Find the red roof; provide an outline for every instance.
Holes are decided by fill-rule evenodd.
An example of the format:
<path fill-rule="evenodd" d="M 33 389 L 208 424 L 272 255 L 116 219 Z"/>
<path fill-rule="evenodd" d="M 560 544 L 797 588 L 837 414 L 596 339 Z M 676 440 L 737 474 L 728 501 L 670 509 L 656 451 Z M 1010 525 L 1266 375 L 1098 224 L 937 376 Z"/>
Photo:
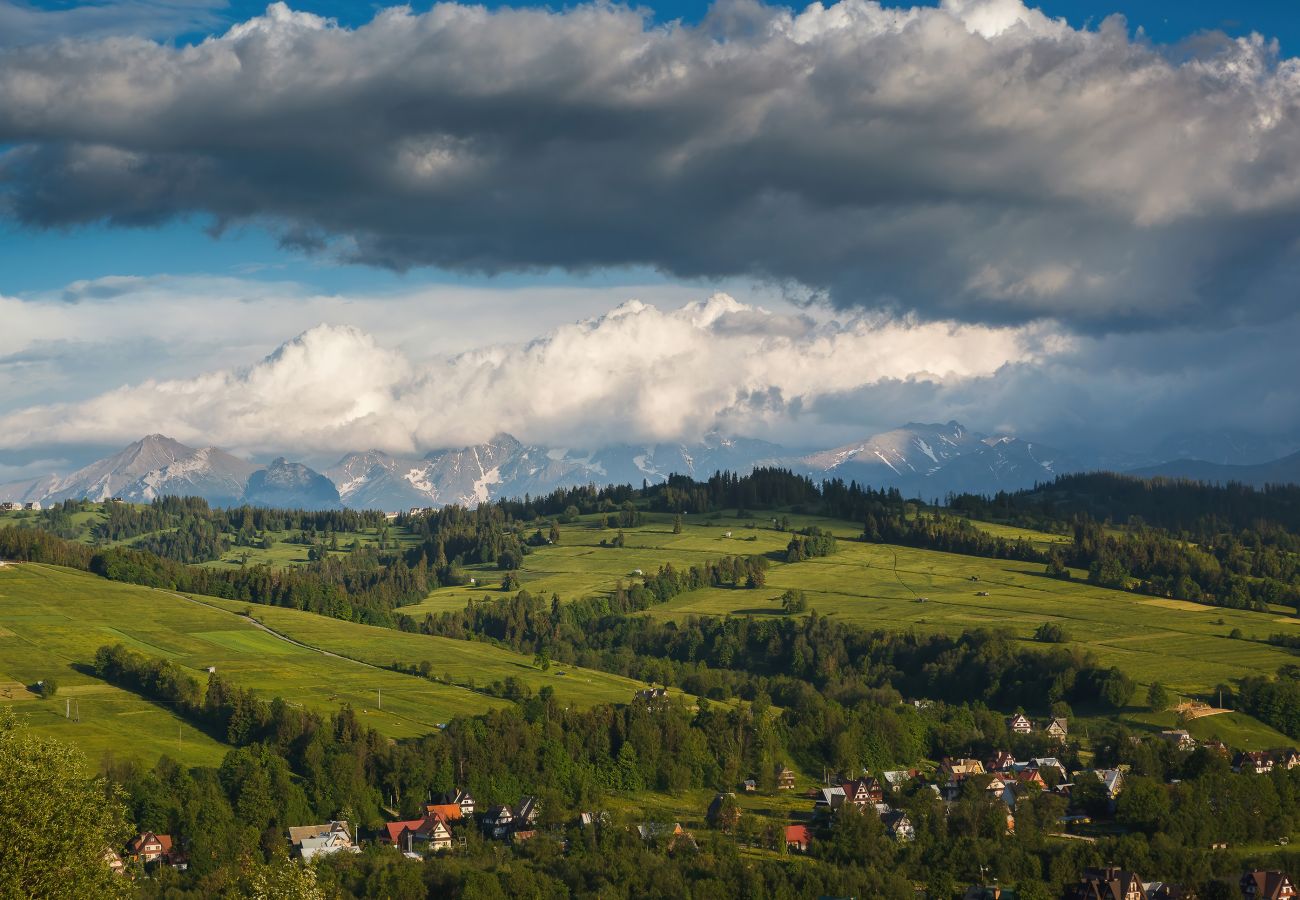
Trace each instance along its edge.
<path fill-rule="evenodd" d="M 418 831 L 424 820 L 421 819 L 386 823 L 385 827 L 387 835 L 387 842 L 394 844 L 398 844 L 403 832 L 407 830 Z"/>
<path fill-rule="evenodd" d="M 432 816 L 436 815 L 440 816 L 447 822 L 458 821 L 463 818 L 463 811 L 459 803 L 450 803 L 448 804 L 429 804 L 425 806 L 425 810 L 426 816 Z"/>
<path fill-rule="evenodd" d="M 788 825 L 785 830 L 785 839 L 787 844 L 794 843 L 805 845 L 812 843 L 812 835 L 810 829 L 804 825 Z"/>

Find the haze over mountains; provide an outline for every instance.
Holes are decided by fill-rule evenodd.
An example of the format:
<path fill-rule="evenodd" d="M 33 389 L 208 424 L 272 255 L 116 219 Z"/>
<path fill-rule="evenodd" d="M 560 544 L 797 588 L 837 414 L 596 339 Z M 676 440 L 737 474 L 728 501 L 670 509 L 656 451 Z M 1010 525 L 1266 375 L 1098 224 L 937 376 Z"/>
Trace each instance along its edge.
<path fill-rule="evenodd" d="M 954 421 L 943 424 L 913 423 L 839 447 L 802 453 L 760 440 L 711 434 L 699 442 L 609 446 L 594 450 L 528 445 L 503 432 L 475 446 L 435 450 L 421 456 L 401 456 L 374 449 L 348 453 L 322 473 L 282 457 L 262 466 L 214 447 L 196 449 L 159 434 L 150 435 L 112 455 L 70 473 L 0 485 L 0 501 L 53 503 L 69 499 L 148 501 L 164 495 L 201 496 L 217 507 L 243 504 L 315 509 L 340 507 L 393 510 L 454 504 L 471 505 L 504 497 L 542 494 L 566 485 L 660 482 L 675 473 L 704 478 L 721 469 L 743 473 L 764 465 L 782 466 L 816 479 L 834 477 L 932 499 L 954 492 L 988 493 L 1029 487 L 1063 473 L 1102 469 L 1256 485 L 1300 481 L 1300 452 L 1264 463 L 1238 464 L 1261 453 L 1259 443 L 1232 436 L 1180 439 L 1180 447 L 1241 448 L 1227 463 L 1185 458 L 1139 467 L 1114 463 L 1137 456 L 1120 454 L 1109 460 L 1007 436 L 989 436 L 973 432 Z M 1274 442 L 1269 448 L 1287 449 L 1286 442 Z"/>

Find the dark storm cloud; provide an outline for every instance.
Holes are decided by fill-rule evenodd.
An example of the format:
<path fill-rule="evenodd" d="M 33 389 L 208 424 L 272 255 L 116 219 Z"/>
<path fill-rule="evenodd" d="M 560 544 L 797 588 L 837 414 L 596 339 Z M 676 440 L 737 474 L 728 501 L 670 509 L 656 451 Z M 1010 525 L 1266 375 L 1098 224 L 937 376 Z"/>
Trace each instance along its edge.
<path fill-rule="evenodd" d="M 560 13 L 441 5 L 422 15 L 392 8 L 354 31 L 279 6 L 198 46 L 175 48 L 140 39 L 109 39 L 0 51 L 0 146 L 0 202 L 11 217 L 37 228 L 100 221 L 143 226 L 200 211 L 223 223 L 266 222 L 297 247 L 397 269 L 428 264 L 469 272 L 650 264 L 678 277 L 757 276 L 833 302 L 914 311 L 922 316 L 1006 323 L 1050 316 L 1080 330 L 1271 320 L 1290 309 L 1300 208 L 1300 68 L 1261 39 L 1207 38 L 1175 55 L 1130 39 L 1121 21 L 1081 32 L 1010 0 L 948 0 L 938 9 L 887 10 L 856 0 L 797 14 L 740 0 L 724 0 L 699 27 L 652 26 L 622 7 L 585 6 Z"/>

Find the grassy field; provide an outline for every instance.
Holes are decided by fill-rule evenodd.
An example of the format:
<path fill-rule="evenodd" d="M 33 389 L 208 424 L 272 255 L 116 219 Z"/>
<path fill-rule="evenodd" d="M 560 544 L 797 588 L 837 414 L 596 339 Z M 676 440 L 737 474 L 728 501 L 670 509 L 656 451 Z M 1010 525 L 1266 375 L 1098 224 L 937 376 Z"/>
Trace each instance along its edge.
<path fill-rule="evenodd" d="M 1271 633 L 1300 629 L 1300 620 L 1288 614 L 1236 611 L 1115 591 L 1085 584 L 1079 572 L 1071 583 L 1045 577 L 1040 565 L 857 542 L 856 524 L 791 517 L 795 526 L 811 521 L 832 529 L 841 539 L 837 555 L 789 565 L 774 561 L 764 590 L 707 589 L 683 595 L 646 613 L 661 619 L 679 620 L 692 615 L 781 615 L 777 598 L 787 589 L 804 590 L 815 612 L 868 627 L 954 633 L 973 626 L 1005 627 L 1026 641 L 1041 623 L 1062 624 L 1076 646 L 1091 650 L 1102 662 L 1119 666 L 1140 682 L 1162 681 L 1174 691 L 1207 695 L 1218 684 L 1251 674 L 1270 673 L 1296 658 L 1289 651 L 1260 642 Z M 527 590 L 568 599 L 600 593 L 635 579 L 635 569 L 652 572 L 665 563 L 684 566 L 729 555 L 783 551 L 790 536 L 772 529 L 770 519 L 688 518 L 682 534 L 672 534 L 670 516 L 649 516 L 646 524 L 626 531 L 626 548 L 600 547 L 617 532 L 584 523 L 563 527 L 560 544 L 543 547 L 526 557 L 520 578 Z M 477 586 L 440 588 L 419 605 L 403 608 L 412 615 L 463 608 L 468 599 L 501 596 L 498 571 L 482 567 L 470 570 L 481 582 Z M 1004 526 L 980 525 L 998 535 L 1046 543 L 1062 539 L 1057 536 Z M 1232 629 L 1240 629 L 1243 639 L 1229 638 Z"/>
<path fill-rule="evenodd" d="M 572 666 L 555 665 L 545 672 L 534 665 L 531 658 L 484 643 L 440 638 L 351 623 L 297 610 L 276 607 L 254 606 L 254 617 L 275 631 L 307 645 L 382 667 L 398 662 L 407 667 L 428 661 L 433 676 L 456 684 L 482 687 L 514 675 L 536 692 L 546 685 L 552 687 L 561 701 L 582 707 L 604 702 L 625 703 L 643 684 L 620 676 Z M 207 597 L 196 598 L 235 613 L 247 608 L 247 604 Z"/>
<path fill-rule="evenodd" d="M 297 646 L 265 632 L 242 616 L 167 593 L 112 582 L 57 567 L 24 564 L 0 567 L 0 682 L 9 685 L 14 699 L 27 693 L 20 688 L 52 675 L 61 687 L 53 701 L 6 699 L 23 709 L 41 713 L 31 721 L 41 728 L 77 729 L 77 743 L 94 757 L 107 750 L 153 756 L 163 752 L 175 753 L 176 725 L 164 708 L 103 684 L 86 670 L 99 645 L 120 642 L 149 655 L 169 657 L 203 677 L 208 666 L 269 698 L 276 696 L 327 713 L 349 702 L 371 726 L 395 738 L 426 733 L 454 715 L 477 713 L 506 702 L 476 692 L 380 669 Z M 50 721 L 49 708 L 61 714 L 64 696 L 82 699 L 80 724 Z M 203 750 L 194 739 L 190 760 Z M 209 757 L 220 752 L 215 742 L 207 748 Z"/>

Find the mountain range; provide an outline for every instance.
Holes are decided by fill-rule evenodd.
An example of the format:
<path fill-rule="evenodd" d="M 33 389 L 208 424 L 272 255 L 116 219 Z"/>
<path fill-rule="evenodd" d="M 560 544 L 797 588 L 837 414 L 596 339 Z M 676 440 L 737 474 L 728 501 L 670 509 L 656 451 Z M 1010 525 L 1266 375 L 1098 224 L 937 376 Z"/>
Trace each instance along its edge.
<path fill-rule="evenodd" d="M 202 496 L 217 507 L 243 504 L 317 509 L 340 507 L 393 510 L 454 504 L 471 505 L 500 498 L 542 494 L 560 487 L 593 484 L 659 482 L 676 473 L 703 479 L 720 470 L 746 473 L 757 466 L 778 465 L 816 479 L 833 477 L 878 487 L 896 487 L 908 495 L 934 499 L 952 492 L 988 493 L 1025 488 L 1065 473 L 1110 468 L 1094 458 L 1014 437 L 980 435 L 954 421 L 943 424 L 913 423 L 836 448 L 800 453 L 760 440 L 711 434 L 695 443 L 621 444 L 590 450 L 525 444 L 505 432 L 474 446 L 436 450 L 420 456 L 395 455 L 376 449 L 348 453 L 322 473 L 282 457 L 262 466 L 215 447 L 195 449 L 157 433 L 73 472 L 0 485 L 0 501 L 53 503 L 68 499 L 147 501 L 166 495 Z M 1137 469 L 1133 473 L 1254 484 L 1300 482 L 1300 452 L 1271 462 L 1238 466 L 1185 458 Z"/>

